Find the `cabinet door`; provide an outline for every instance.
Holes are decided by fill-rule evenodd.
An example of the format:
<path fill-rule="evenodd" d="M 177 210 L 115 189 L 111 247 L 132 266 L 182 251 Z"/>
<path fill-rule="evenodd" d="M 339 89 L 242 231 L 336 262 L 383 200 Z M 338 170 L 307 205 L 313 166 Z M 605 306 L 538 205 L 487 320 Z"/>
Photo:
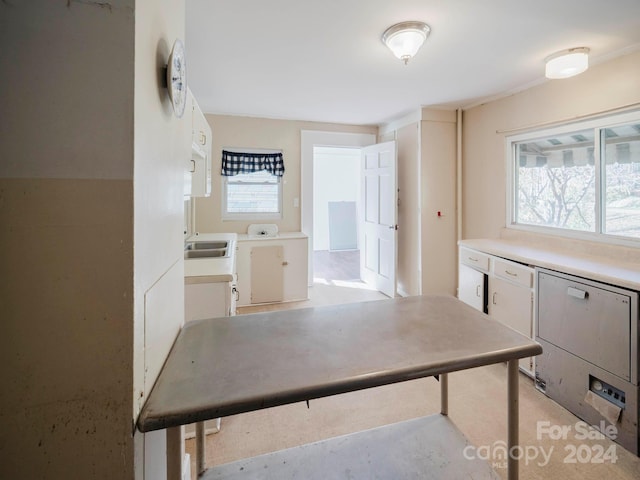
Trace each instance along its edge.
<path fill-rule="evenodd" d="M 284 289 L 283 296 L 284 301 L 304 300 L 308 299 L 308 245 L 306 237 L 305 238 L 289 239 L 283 241 L 284 253 Z"/>
<path fill-rule="evenodd" d="M 254 304 L 276 302 L 283 302 L 284 280 L 284 254 L 282 245 L 276 245 L 274 246 L 267 246 L 253 247 L 251 251 L 251 303 Z"/>
<path fill-rule="evenodd" d="M 495 277 L 490 277 L 489 282 L 489 293 L 488 312 L 493 318 L 525 335 L 530 338 L 532 337 L 532 305 L 531 290 L 514 284 Z"/>
<path fill-rule="evenodd" d="M 229 296 L 231 291 L 228 282 L 220 282 L 216 283 L 207 283 L 185 284 L 185 322 L 204 319 L 221 317 L 229 315 L 229 308 L 230 300 Z"/>
<path fill-rule="evenodd" d="M 195 98 L 194 97 L 192 111 L 192 145 L 193 175 L 191 196 L 209 196 L 211 193 L 211 154 L 212 150 L 211 141 L 211 129 Z"/>
<path fill-rule="evenodd" d="M 280 301 L 295 301 L 308 299 L 308 247 L 307 238 L 280 238 L 238 242 L 236 261 L 237 273 L 238 307 L 246 306 L 257 303 Z M 261 265 L 260 258 L 254 266 L 254 257 L 252 253 L 256 248 L 271 247 L 279 246 L 282 250 L 280 258 L 270 254 L 265 256 L 266 265 Z M 273 292 L 259 293 L 265 289 L 282 289 L 281 294 L 274 295 Z M 254 295 L 254 285 L 258 290 Z M 282 280 L 277 276 L 281 274 Z M 258 301 L 265 298 L 268 300 Z"/>
<path fill-rule="evenodd" d="M 486 312 L 485 289 L 486 275 L 481 272 L 464 264 L 460 264 L 459 269 L 458 298 L 469 305 L 482 312 Z"/>
<path fill-rule="evenodd" d="M 489 281 L 488 312 L 491 317 L 510 327 L 528 337 L 532 339 L 532 328 L 533 308 L 532 293 L 531 289 L 523 287 L 496 277 L 490 276 Z M 520 367 L 530 374 L 532 373 L 532 362 L 530 358 L 520 359 Z"/>
<path fill-rule="evenodd" d="M 186 131 L 185 145 L 187 146 L 187 151 L 191 150 L 192 146 L 193 128 L 193 96 L 189 88 L 187 91 L 187 97 L 185 109 L 185 121 L 189 122 L 189 125 Z M 195 164 L 190 155 L 184 159 L 183 184 L 183 195 L 189 198 L 192 194 L 192 189 L 193 175 L 195 171 Z"/>

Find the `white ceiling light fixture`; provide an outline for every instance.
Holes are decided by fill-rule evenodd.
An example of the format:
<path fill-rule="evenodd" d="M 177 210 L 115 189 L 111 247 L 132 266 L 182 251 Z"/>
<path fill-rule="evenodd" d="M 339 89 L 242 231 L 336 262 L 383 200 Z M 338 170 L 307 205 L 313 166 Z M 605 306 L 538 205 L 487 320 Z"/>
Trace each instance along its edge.
<path fill-rule="evenodd" d="M 554 53 L 546 58 L 545 76 L 550 79 L 559 79 L 568 78 L 580 74 L 588 69 L 588 60 L 589 48 L 585 47 L 577 47 Z"/>
<path fill-rule="evenodd" d="M 428 25 L 422 22 L 412 21 L 407 21 L 396 24 L 388 28 L 382 35 L 382 41 L 393 53 L 396 57 L 400 59 L 406 64 L 418 51 L 430 33 L 431 29 Z"/>

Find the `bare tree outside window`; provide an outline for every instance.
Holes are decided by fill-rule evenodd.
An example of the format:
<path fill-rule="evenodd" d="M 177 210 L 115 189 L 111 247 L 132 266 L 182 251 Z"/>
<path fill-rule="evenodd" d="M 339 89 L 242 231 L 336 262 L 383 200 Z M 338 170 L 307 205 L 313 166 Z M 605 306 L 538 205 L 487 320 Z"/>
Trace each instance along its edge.
<path fill-rule="evenodd" d="M 548 227 L 578 231 L 601 233 L 623 237 L 640 238 L 640 124 L 634 123 L 612 127 L 587 129 L 514 143 L 515 149 L 515 222 L 519 224 Z M 596 170 L 595 138 L 600 139 L 600 171 Z M 602 215 L 602 222 L 597 222 L 598 204 Z M 596 187 L 599 181 L 602 186 L 599 193 Z"/>
<path fill-rule="evenodd" d="M 604 231 L 608 234 L 640 238 L 640 125 L 632 125 L 605 129 L 603 133 L 606 145 L 604 152 L 605 164 L 605 214 Z"/>
<path fill-rule="evenodd" d="M 519 200 L 518 219 L 520 223 L 585 231 L 595 231 L 595 172 L 593 167 L 553 167 L 546 166 L 535 168 L 521 168 L 518 173 L 519 183 Z"/>
<path fill-rule="evenodd" d="M 590 129 L 517 144 L 517 155 L 519 166 L 517 173 L 518 198 L 517 219 L 518 223 L 591 232 L 595 231 L 595 187 L 594 132 Z"/>

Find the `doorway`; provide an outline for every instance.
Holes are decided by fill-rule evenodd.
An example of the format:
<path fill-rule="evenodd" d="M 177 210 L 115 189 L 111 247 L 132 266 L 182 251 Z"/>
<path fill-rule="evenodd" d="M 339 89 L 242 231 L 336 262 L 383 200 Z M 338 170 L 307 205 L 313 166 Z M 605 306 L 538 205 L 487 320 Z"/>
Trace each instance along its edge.
<path fill-rule="evenodd" d="M 318 146 L 348 147 L 359 148 L 374 144 L 376 140 L 375 134 L 363 133 L 328 132 L 323 131 L 301 130 L 301 172 L 302 176 L 301 187 L 301 209 L 302 231 L 309 237 L 308 274 L 308 284 L 310 288 L 314 285 L 314 264 L 313 259 L 314 247 L 313 240 L 315 236 L 314 231 L 314 210 L 313 206 L 314 190 L 314 148 Z"/>
<path fill-rule="evenodd" d="M 332 284 L 336 282 L 360 282 L 359 224 L 358 219 L 359 203 L 361 198 L 360 175 L 361 149 L 354 147 L 337 147 L 313 146 L 313 260 L 314 282 Z"/>

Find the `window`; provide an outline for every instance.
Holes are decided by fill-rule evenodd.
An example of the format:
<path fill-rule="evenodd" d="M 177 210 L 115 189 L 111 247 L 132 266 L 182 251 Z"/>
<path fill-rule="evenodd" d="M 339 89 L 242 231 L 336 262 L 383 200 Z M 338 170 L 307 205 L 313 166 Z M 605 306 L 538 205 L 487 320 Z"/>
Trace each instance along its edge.
<path fill-rule="evenodd" d="M 279 218 L 281 211 L 281 177 L 275 176 L 264 170 L 256 172 L 225 177 L 224 185 L 223 210 L 223 217 L 228 219 L 253 218 Z"/>
<path fill-rule="evenodd" d="M 640 240 L 640 112 L 635 112 L 507 138 L 511 184 L 509 224 L 513 227 L 562 232 L 570 236 L 586 235 L 612 240 L 616 237 L 629 240 Z"/>
<path fill-rule="evenodd" d="M 281 218 L 282 206 L 282 177 L 285 172 L 282 151 L 248 151 L 239 152 L 222 150 L 222 173 L 224 181 L 222 208 L 223 219 L 241 220 L 256 219 L 268 219 Z"/>

